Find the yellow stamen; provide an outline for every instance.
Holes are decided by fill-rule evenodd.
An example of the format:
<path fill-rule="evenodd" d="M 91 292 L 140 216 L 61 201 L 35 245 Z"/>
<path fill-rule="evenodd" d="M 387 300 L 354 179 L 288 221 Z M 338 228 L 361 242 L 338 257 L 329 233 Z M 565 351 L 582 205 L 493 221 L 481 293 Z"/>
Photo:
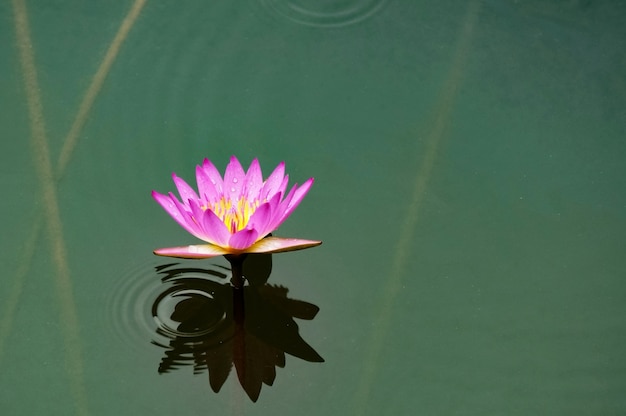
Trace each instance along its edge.
<path fill-rule="evenodd" d="M 245 228 L 251 217 L 260 204 L 259 200 L 250 201 L 246 198 L 242 197 L 235 201 L 235 202 L 229 198 L 222 196 L 216 203 L 212 204 L 208 203 L 205 205 L 201 206 L 202 210 L 210 210 L 218 216 L 232 233 L 239 231 Z"/>

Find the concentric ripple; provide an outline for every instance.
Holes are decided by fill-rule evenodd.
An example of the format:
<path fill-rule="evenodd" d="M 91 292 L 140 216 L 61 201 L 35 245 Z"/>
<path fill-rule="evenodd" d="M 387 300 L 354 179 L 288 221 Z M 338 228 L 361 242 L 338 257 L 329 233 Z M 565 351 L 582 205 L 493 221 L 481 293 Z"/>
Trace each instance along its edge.
<path fill-rule="evenodd" d="M 154 260 L 144 264 L 140 264 L 120 277 L 117 283 L 105 298 L 106 324 L 114 335 L 131 346 L 144 352 L 150 344 L 167 345 L 174 339 L 192 343 L 218 332 L 232 309 L 230 297 L 222 295 L 230 292 L 230 285 L 228 280 L 229 270 L 219 265 L 207 264 L 198 267 L 198 262 L 166 262 Z"/>
<path fill-rule="evenodd" d="M 299 24 L 320 27 L 340 27 L 355 24 L 369 18 L 381 10 L 388 0 L 346 0 L 342 1 L 330 0 L 321 1 L 317 0 L 257 0 L 267 9 L 273 13 Z"/>
<path fill-rule="evenodd" d="M 227 312 L 212 293 L 196 288 L 180 288 L 172 287 L 158 297 L 152 305 L 152 315 L 158 328 L 158 332 L 166 334 L 170 337 L 178 337 L 189 338 L 202 337 L 211 333 L 225 320 Z"/>

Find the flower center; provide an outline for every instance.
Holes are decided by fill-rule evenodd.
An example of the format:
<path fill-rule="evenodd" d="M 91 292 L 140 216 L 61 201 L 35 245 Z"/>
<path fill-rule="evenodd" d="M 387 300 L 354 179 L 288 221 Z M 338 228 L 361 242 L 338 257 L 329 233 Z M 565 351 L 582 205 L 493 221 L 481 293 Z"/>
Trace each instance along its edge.
<path fill-rule="evenodd" d="M 250 201 L 246 198 L 242 197 L 235 201 L 234 201 L 224 196 L 214 203 L 207 202 L 206 204 L 201 206 L 202 210 L 210 210 L 220 218 L 230 231 L 232 234 L 245 228 L 250 219 L 251 216 L 259 206 L 259 200 Z"/>

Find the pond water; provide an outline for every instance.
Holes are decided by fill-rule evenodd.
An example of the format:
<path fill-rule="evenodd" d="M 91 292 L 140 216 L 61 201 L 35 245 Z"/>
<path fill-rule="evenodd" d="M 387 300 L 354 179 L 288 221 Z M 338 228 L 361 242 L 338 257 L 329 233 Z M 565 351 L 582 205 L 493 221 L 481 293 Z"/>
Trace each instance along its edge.
<path fill-rule="evenodd" d="M 522 415 L 589 415 L 626 413 L 626 185 L 626 25 L 626 3 L 615 1 L 569 1 L 247 0 L 240 2 L 16 0 L 0 3 L 0 104 L 3 237 L 0 252 L 4 270 L 0 290 L 0 414 L 154 415 L 187 414 Z M 154 256 L 154 248 L 198 243 L 151 199 L 150 191 L 173 192 L 172 171 L 195 186 L 195 166 L 209 157 L 222 172 L 232 154 L 246 166 L 257 157 L 266 176 L 282 160 L 293 184 L 316 178 L 310 193 L 274 235 L 323 240 L 323 245 L 308 250 L 247 258 L 244 273 L 250 282 L 238 297 L 229 284 L 229 264 L 225 259 L 181 260 Z"/>

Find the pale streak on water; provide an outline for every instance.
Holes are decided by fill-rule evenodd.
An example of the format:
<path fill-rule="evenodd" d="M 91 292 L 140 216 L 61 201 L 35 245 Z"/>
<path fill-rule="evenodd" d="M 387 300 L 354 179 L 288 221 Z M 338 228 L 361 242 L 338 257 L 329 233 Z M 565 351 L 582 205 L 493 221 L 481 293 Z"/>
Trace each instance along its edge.
<path fill-rule="evenodd" d="M 23 74 L 31 128 L 31 148 L 32 156 L 37 167 L 45 211 L 43 216 L 37 216 L 22 250 L 23 255 L 16 271 L 16 275 L 0 325 L 0 360 L 4 344 L 11 330 L 15 312 L 30 265 L 35 254 L 35 249 L 44 218 L 47 225 L 56 272 L 57 295 L 61 305 L 61 319 L 66 347 L 66 364 L 77 413 L 82 415 L 89 414 L 83 376 L 83 367 L 79 327 L 62 229 L 56 191 L 56 182 L 63 175 L 94 102 L 123 43 L 145 3 L 145 0 L 136 0 L 121 25 L 93 79 L 83 99 L 64 143 L 56 169 L 52 166 L 49 151 L 34 52 L 31 37 L 25 0 L 13 0 L 14 15 L 17 45 Z"/>
<path fill-rule="evenodd" d="M 28 20 L 26 5 L 24 0 L 13 0 L 17 44 L 24 80 L 31 131 L 31 150 L 41 191 L 44 214 L 53 261 L 56 269 L 55 280 L 57 295 L 61 305 L 61 314 L 62 330 L 65 343 L 65 361 L 76 412 L 81 415 L 88 414 L 87 397 L 84 384 L 82 355 L 78 321 L 61 222 L 56 189 L 49 150 L 33 48 Z"/>
<path fill-rule="evenodd" d="M 123 43 L 140 13 L 146 1 L 147 0 L 135 0 L 135 1 L 122 23 L 109 47 L 88 88 L 84 96 L 69 132 L 66 137 L 58 160 L 56 173 L 58 181 L 65 171 L 84 125 L 87 120 L 92 107 L 111 68 Z"/>
<path fill-rule="evenodd" d="M 375 377 L 380 365 L 382 348 L 387 337 L 388 329 L 392 316 L 394 301 L 402 285 L 402 278 L 421 207 L 425 198 L 429 180 L 440 145 L 445 136 L 447 127 L 453 109 L 456 96 L 461 80 L 479 12 L 481 3 L 476 0 L 470 3 L 458 40 L 450 71 L 441 90 L 435 109 L 430 130 L 425 138 L 426 150 L 416 176 L 412 196 L 396 247 L 395 254 L 379 305 L 374 313 L 375 319 L 367 342 L 362 374 L 354 398 L 354 403 L 352 408 L 356 409 L 355 414 L 366 414 L 369 394 L 375 381 Z"/>

